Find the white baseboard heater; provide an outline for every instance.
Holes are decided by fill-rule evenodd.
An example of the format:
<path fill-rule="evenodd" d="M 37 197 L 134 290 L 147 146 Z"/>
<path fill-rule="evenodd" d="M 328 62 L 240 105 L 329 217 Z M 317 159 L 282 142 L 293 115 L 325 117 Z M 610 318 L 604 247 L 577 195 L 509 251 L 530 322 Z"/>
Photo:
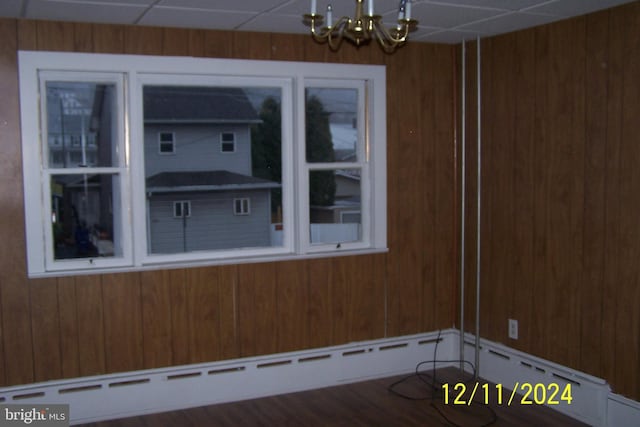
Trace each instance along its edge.
<path fill-rule="evenodd" d="M 69 404 L 71 425 L 248 399 L 325 387 L 413 372 L 418 363 L 432 360 L 437 346 L 437 360 L 450 360 L 459 358 L 459 331 L 453 328 L 438 332 L 353 343 L 340 346 L 209 363 L 40 383 L 0 389 L 0 404 Z M 517 383 L 544 384 L 571 384 L 572 404 L 555 405 L 551 408 L 594 426 L 617 426 L 640 425 L 640 403 L 613 394 L 605 381 L 485 340 L 480 340 L 480 377 L 508 388 Z M 474 337 L 465 335 L 465 358 L 470 361 L 474 360 Z M 458 362 L 438 362 L 435 367 L 459 366 Z"/>

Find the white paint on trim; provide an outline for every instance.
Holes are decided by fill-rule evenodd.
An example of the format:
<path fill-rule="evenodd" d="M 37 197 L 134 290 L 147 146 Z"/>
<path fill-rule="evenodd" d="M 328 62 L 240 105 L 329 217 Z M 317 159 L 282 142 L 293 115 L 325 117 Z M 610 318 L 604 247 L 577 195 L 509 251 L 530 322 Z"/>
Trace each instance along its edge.
<path fill-rule="evenodd" d="M 414 372 L 417 364 L 434 358 L 438 332 L 368 341 L 317 349 L 208 363 L 49 382 L 0 389 L 0 404 L 69 404 L 71 425 L 248 399 L 312 389 Z M 612 393 L 608 384 L 603 380 L 487 340 L 480 339 L 480 376 L 509 390 L 517 383 L 571 385 L 573 399 L 571 404 L 552 405 L 551 408 L 593 426 L 623 426 L 640 425 L 640 403 Z M 436 368 L 458 365 L 460 339 L 458 330 L 448 329 L 441 332 L 436 357 L 447 362 L 436 362 Z M 475 341 L 472 335 L 465 334 L 465 359 L 473 361 Z"/>
<path fill-rule="evenodd" d="M 324 387 L 412 372 L 419 362 L 433 358 L 438 332 L 363 342 L 325 348 L 204 364 L 192 365 L 42 383 L 3 389 L 0 393 L 0 403 L 43 404 L 70 404 L 70 424 L 77 424 L 241 400 Z M 437 349 L 440 360 L 456 353 L 459 334 L 456 329 L 442 331 Z M 450 363 L 438 363 L 437 368 L 453 365 Z"/>
<path fill-rule="evenodd" d="M 640 402 L 629 399 L 617 394 L 611 393 L 609 396 L 607 403 L 607 426 L 615 427 L 640 426 Z"/>
<path fill-rule="evenodd" d="M 529 391 L 529 386 L 521 387 L 526 383 L 534 387 L 538 384 L 543 384 L 539 388 L 538 398 L 539 402 L 547 402 L 549 395 L 546 399 L 544 394 L 553 392 L 553 388 L 549 388 L 549 384 L 557 384 L 562 392 L 569 383 L 572 400 L 570 404 L 561 399 L 561 394 L 557 394 L 553 400 L 559 403 L 546 406 L 593 426 L 606 426 L 607 401 L 610 391 L 609 385 L 603 380 L 549 361 L 530 355 L 494 342 L 480 339 L 480 346 L 479 356 L 481 361 L 479 376 L 510 390 L 517 388 L 516 392 L 522 395 Z M 465 334 L 465 356 L 468 360 L 474 353 L 476 343 L 473 335 Z M 533 401 L 535 397 L 531 393 L 526 400 Z"/>

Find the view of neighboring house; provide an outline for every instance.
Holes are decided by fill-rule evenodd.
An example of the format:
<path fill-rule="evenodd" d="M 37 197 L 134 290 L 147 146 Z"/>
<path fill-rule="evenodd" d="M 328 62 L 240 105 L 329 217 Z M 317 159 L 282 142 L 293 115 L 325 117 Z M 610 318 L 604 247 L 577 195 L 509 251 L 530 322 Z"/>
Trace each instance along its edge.
<path fill-rule="evenodd" d="M 251 125 L 259 123 L 259 117 L 244 91 L 238 88 L 219 87 L 145 86 L 144 91 L 144 147 L 148 224 L 147 233 L 150 253 L 170 253 L 203 250 L 271 246 L 271 191 L 281 184 L 252 176 L 251 147 Z"/>

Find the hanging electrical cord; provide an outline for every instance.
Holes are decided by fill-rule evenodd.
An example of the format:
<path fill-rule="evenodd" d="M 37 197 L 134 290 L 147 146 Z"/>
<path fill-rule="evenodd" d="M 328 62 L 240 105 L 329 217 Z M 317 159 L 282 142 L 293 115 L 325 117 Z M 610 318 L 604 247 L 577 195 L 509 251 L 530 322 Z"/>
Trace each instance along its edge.
<path fill-rule="evenodd" d="M 422 401 L 429 400 L 432 408 L 449 424 L 455 427 L 467 427 L 458 424 L 451 420 L 436 404 L 444 399 L 444 392 L 443 383 L 437 380 L 437 375 L 436 364 L 443 363 L 453 364 L 458 363 L 470 367 L 472 373 L 472 377 L 462 383 L 476 382 L 476 369 L 474 364 L 468 361 L 455 359 L 437 360 L 437 352 L 438 346 L 441 340 L 441 330 L 439 330 L 436 340 L 433 357 L 431 360 L 423 361 L 417 364 L 413 373 L 394 382 L 388 386 L 388 391 L 393 394 L 402 398 L 415 401 Z M 417 378 L 427 386 L 427 391 L 424 395 L 416 396 L 411 395 L 398 391 L 397 387 L 413 378 Z M 497 416 L 493 408 L 480 402 L 476 402 L 474 398 L 471 403 L 476 403 L 488 409 L 490 420 L 476 427 L 487 427 L 493 425 L 497 420 Z M 430 375 L 428 371 L 421 371 L 420 368 L 425 365 L 431 365 Z M 459 405 L 453 405 L 457 410 Z M 448 394 L 454 390 L 447 390 Z M 469 407 L 471 404 L 463 406 Z"/>

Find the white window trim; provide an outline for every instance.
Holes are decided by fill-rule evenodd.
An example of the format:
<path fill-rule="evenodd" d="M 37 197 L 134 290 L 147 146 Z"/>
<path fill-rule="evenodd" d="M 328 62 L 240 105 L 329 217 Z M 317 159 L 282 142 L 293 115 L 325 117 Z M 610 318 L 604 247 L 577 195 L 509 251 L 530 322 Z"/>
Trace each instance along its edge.
<path fill-rule="evenodd" d="M 161 155 L 175 155 L 176 153 L 176 149 L 175 132 L 163 131 L 159 132 L 158 133 L 158 153 Z M 170 152 L 166 152 L 162 151 L 162 145 L 164 144 L 168 144 L 168 142 L 166 141 L 162 141 L 162 135 L 165 134 L 170 134 L 172 135 L 171 146 L 172 147 Z"/>
<path fill-rule="evenodd" d="M 191 217 L 191 213 L 192 211 L 191 206 L 191 202 L 187 200 L 181 200 L 179 201 L 173 201 L 173 218 L 177 219 L 181 219 L 185 217 L 187 218 Z M 181 206 L 181 215 L 176 215 L 176 208 L 177 204 Z M 184 208 L 186 205 L 188 211 L 187 215 L 184 215 Z"/>
<path fill-rule="evenodd" d="M 220 133 L 220 153 L 225 154 L 232 154 L 236 152 L 236 142 L 237 140 L 235 132 L 225 131 L 224 131 Z M 227 134 L 231 134 L 233 137 L 233 141 L 223 141 L 223 135 Z M 223 150 L 224 143 L 225 144 L 231 144 L 233 145 L 233 149 L 231 151 L 227 151 Z"/>
<path fill-rule="evenodd" d="M 23 149 L 23 168 L 28 270 L 29 277 L 36 277 L 158 269 L 168 266 L 195 266 L 336 256 L 387 251 L 386 202 L 386 77 L 385 66 L 198 58 L 127 55 L 19 51 L 19 64 Z M 144 154 L 142 145 L 129 143 L 143 138 L 142 101 L 142 85 L 155 82 L 167 84 L 166 75 L 187 76 L 190 84 L 222 82 L 229 85 L 254 85 L 280 83 L 282 90 L 282 161 L 283 193 L 283 247 L 165 255 L 148 255 L 146 237 L 134 238 L 131 229 L 146 230 L 148 225 L 145 191 L 144 166 Z M 42 70 L 76 70 L 80 73 L 118 73 L 124 76 L 124 91 L 122 129 L 124 135 L 121 176 L 122 180 L 123 216 L 123 257 L 81 261 L 83 265 L 52 269 L 45 262 L 46 248 L 45 229 L 49 219 L 43 217 L 48 202 L 42 193 L 41 173 L 28 173 L 41 170 L 41 151 L 39 139 L 38 92 L 38 73 Z M 362 212 L 371 212 L 362 241 L 340 245 L 309 245 L 307 192 L 304 182 L 308 174 L 304 146 L 293 141 L 304 141 L 305 82 L 348 82 L 362 81 L 366 89 L 365 105 L 368 112 L 362 122 L 367 130 L 363 147 L 368 165 L 361 180 L 369 180 L 372 191 L 362 196 Z M 354 166 L 340 163 L 341 169 Z M 316 169 L 324 165 L 313 164 Z M 376 174 L 366 174 L 369 169 Z"/>
<path fill-rule="evenodd" d="M 233 211 L 234 215 L 239 216 L 247 216 L 251 214 L 251 199 L 247 197 L 242 197 L 244 198 L 234 198 L 233 203 Z M 241 204 L 241 209 L 239 212 L 236 208 L 238 202 L 240 202 Z M 246 200 L 246 204 L 247 208 L 245 212 L 244 208 L 244 203 Z"/>

